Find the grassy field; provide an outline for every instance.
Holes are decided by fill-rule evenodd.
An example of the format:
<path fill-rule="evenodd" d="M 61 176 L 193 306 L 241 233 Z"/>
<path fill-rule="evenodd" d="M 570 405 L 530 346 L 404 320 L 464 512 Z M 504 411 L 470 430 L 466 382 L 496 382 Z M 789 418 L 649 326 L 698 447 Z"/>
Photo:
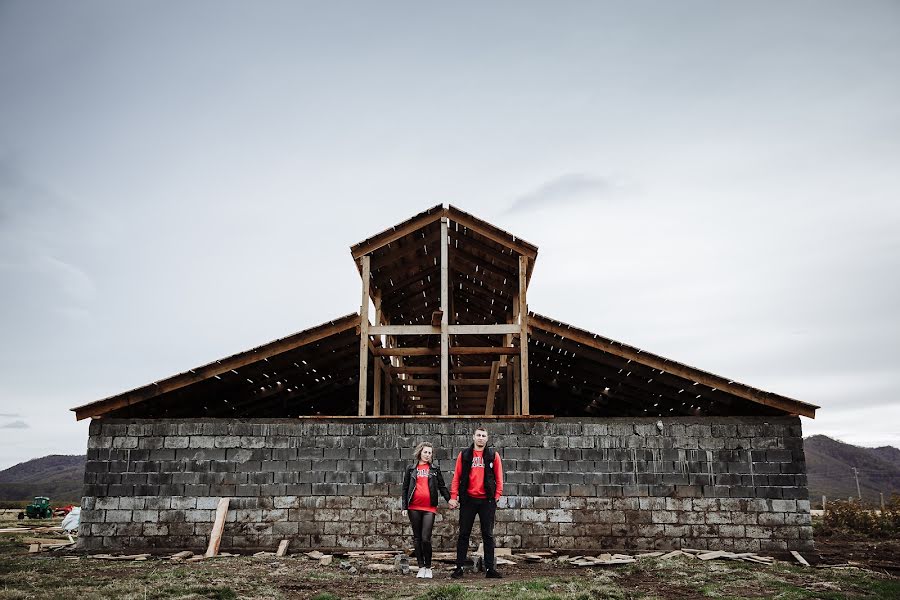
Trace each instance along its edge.
<path fill-rule="evenodd" d="M 196 599 L 365 598 L 395 598 L 432 600 L 499 599 L 551 600 L 558 599 L 720 598 L 839 599 L 849 598 L 900 599 L 900 579 L 860 569 L 814 569 L 780 562 L 772 566 L 743 563 L 681 559 L 666 561 L 646 558 L 634 564 L 612 568 L 578 568 L 555 563 L 523 564 L 505 568 L 503 580 L 486 580 L 473 574 L 458 582 L 447 579 L 449 573 L 442 564 L 434 580 L 419 580 L 411 576 L 366 572 L 364 560 L 351 561 L 361 572 L 352 576 L 337 563 L 325 568 L 301 556 L 280 559 L 245 557 L 220 558 L 197 563 L 177 564 L 160 558 L 141 562 L 111 562 L 83 557 L 70 561 L 55 553 L 28 554 L 21 535 L 0 535 L 0 600 L 39 599 Z"/>

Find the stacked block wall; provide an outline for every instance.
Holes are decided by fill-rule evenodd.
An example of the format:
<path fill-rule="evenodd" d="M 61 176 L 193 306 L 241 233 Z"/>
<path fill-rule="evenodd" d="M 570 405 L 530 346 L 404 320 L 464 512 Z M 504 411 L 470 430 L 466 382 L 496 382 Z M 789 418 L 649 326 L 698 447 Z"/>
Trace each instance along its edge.
<path fill-rule="evenodd" d="M 205 548 L 219 497 L 232 498 L 221 550 L 274 549 L 282 538 L 292 539 L 291 548 L 407 548 L 411 542 L 408 520 L 401 514 L 399 497 L 402 474 L 418 441 L 431 441 L 449 487 L 456 452 L 470 443 L 474 420 L 425 419 L 367 420 L 95 420 L 90 428 L 79 545 L 87 550 L 136 549 L 179 550 Z M 652 550 L 684 547 L 765 552 L 812 549 L 812 536 L 800 421 L 791 417 L 710 417 L 660 419 L 646 418 L 518 420 L 485 420 L 492 440 L 501 455 L 506 475 L 505 494 L 499 505 L 495 533 L 500 547 L 527 548 Z M 457 514 L 443 503 L 434 531 L 435 546 L 448 549 L 455 545 Z"/>

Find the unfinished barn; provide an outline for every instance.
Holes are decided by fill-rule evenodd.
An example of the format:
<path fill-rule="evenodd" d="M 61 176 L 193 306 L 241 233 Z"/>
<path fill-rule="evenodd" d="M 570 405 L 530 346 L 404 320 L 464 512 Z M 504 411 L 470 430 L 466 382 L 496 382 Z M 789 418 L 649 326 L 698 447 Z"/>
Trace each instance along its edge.
<path fill-rule="evenodd" d="M 470 443 L 473 425 L 484 422 L 503 457 L 506 482 L 495 529 L 498 545 L 512 548 L 607 549 L 637 550 L 690 548 L 753 551 L 807 550 L 812 544 L 800 415 L 813 418 L 818 407 L 736 382 L 601 336 L 529 310 L 527 295 L 538 247 L 456 208 L 438 205 L 351 247 L 351 254 L 361 277 L 360 311 L 127 392 L 72 409 L 78 419 L 91 418 L 79 543 L 82 548 L 180 550 L 205 548 L 220 498 L 230 498 L 222 550 L 271 549 L 287 538 L 293 548 L 405 548 L 409 543 L 408 521 L 401 515 L 399 495 L 402 473 L 417 442 L 431 440 L 446 472 L 457 452 Z M 443 508 L 434 529 L 435 546 L 449 548 L 455 543 L 456 512 Z"/>

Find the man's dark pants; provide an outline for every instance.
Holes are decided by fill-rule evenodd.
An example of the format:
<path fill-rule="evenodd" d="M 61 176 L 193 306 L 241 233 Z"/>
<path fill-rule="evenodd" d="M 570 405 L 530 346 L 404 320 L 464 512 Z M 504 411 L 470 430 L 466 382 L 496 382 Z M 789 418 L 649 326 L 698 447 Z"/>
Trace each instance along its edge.
<path fill-rule="evenodd" d="M 495 568 L 494 560 L 495 550 L 495 543 L 493 532 L 496 508 L 495 500 L 468 498 L 461 500 L 459 518 L 459 533 L 457 545 L 457 551 L 456 566 L 461 567 L 465 564 L 470 537 L 476 515 L 479 519 L 484 549 L 485 570 Z"/>

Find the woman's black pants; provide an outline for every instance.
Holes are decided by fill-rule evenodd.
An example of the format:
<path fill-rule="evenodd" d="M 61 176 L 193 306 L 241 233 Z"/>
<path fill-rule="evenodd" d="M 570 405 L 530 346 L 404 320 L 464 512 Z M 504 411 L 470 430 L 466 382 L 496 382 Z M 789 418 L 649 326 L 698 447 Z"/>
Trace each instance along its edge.
<path fill-rule="evenodd" d="M 429 511 L 407 510 L 413 531 L 415 553 L 418 566 L 429 568 L 431 567 L 432 552 L 432 530 L 435 518 L 435 514 Z"/>

